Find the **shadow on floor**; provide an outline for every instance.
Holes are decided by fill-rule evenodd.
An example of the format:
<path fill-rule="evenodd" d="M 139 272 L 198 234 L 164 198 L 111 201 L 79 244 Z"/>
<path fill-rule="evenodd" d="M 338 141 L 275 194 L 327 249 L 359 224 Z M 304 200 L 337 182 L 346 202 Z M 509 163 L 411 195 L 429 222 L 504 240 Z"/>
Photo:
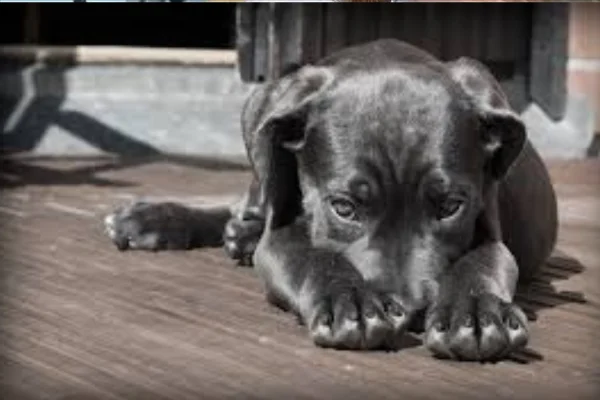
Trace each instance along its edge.
<path fill-rule="evenodd" d="M 583 293 L 578 291 L 559 291 L 554 284 L 555 281 L 566 280 L 585 271 L 585 267 L 576 259 L 558 250 L 556 250 L 550 258 L 530 283 L 518 287 L 515 301 L 523 310 L 530 321 L 536 321 L 538 317 L 539 312 L 549 308 L 553 308 L 561 305 L 573 303 L 583 304 L 588 303 Z M 528 363 L 543 360 L 543 356 L 532 348 L 527 348 L 510 356 L 510 360 L 522 363 Z"/>
<path fill-rule="evenodd" d="M 586 268 L 577 260 L 559 251 L 555 251 L 551 257 L 534 278 L 532 282 L 518 288 L 516 298 L 517 303 L 523 308 L 529 319 L 535 321 L 540 310 L 554 307 L 569 303 L 587 303 L 584 294 L 580 292 L 570 291 L 558 291 L 552 282 L 559 280 L 567 280 L 572 276 L 583 272 Z"/>
<path fill-rule="evenodd" d="M 72 66 L 73 60 L 67 58 L 60 64 L 46 64 L 42 62 L 31 62 L 12 65 L 0 65 L 0 69 L 14 73 L 19 79 L 8 79 L 6 92 L 0 99 L 0 125 L 3 131 L 0 137 L 0 152 L 5 158 L 0 160 L 0 188 L 13 188 L 29 184 L 42 185 L 75 185 L 82 184 L 120 187 L 136 185 L 135 183 L 97 177 L 99 172 L 114 171 L 159 161 L 165 161 L 181 165 L 209 169 L 245 170 L 249 166 L 243 161 L 214 160 L 205 158 L 166 155 L 156 148 L 109 126 L 89 115 L 76 111 L 63 109 L 63 105 L 67 97 L 68 89 L 65 75 Z M 56 125 L 77 139 L 83 141 L 111 157 L 109 162 L 106 157 L 101 161 L 66 170 L 52 167 L 49 163 L 42 165 L 30 162 L 31 157 L 20 157 L 30 155 L 41 143 L 49 129 Z"/>
<path fill-rule="evenodd" d="M 596 158 L 600 157 L 600 132 L 595 132 L 594 137 L 590 146 L 587 152 L 587 156 L 591 158 Z"/>
<path fill-rule="evenodd" d="M 159 156 L 114 158 L 78 158 L 82 166 L 67 169 L 53 167 L 51 162 L 41 164 L 36 161 L 59 161 L 71 160 L 67 158 L 44 158 L 40 157 L 26 158 L 0 158 L 0 189 L 10 189 L 28 185 L 89 185 L 109 187 L 133 187 L 137 183 L 120 180 L 99 177 L 98 174 L 111 171 L 116 171 L 154 163 L 161 162 L 202 169 L 213 170 L 246 171 L 248 167 L 244 161 L 233 161 L 195 157 L 159 155 Z"/>
<path fill-rule="evenodd" d="M 65 76 L 75 63 L 75 54 L 67 56 L 60 64 L 48 64 L 41 62 L 18 63 L 2 65 L 2 69 L 18 77 L 10 80 L 11 84 L 10 90 L 4 95 L 0 104 L 0 123 L 3 128 L 0 145 L 1 153 L 24 152 L 35 150 L 51 126 L 59 126 L 73 136 L 96 148 L 111 154 L 126 155 L 156 155 L 161 153 L 155 148 L 111 127 L 96 119 L 77 111 L 64 110 L 62 106 L 67 97 L 68 89 Z"/>
<path fill-rule="evenodd" d="M 7 79 L 10 86 L 0 99 L 0 124 L 2 131 L 0 138 L 0 149 L 3 156 L 10 156 L 16 153 L 27 153 L 33 151 L 39 144 L 52 126 L 60 127 L 75 137 L 104 152 L 115 155 L 142 156 L 160 156 L 160 151 L 113 128 L 92 117 L 77 111 L 71 111 L 62 109 L 68 90 L 65 75 L 74 63 L 74 54 L 72 59 L 66 58 L 62 64 L 54 64 L 48 65 L 42 62 L 25 62 L 13 64 L 4 64 L 0 66 L 4 70 L 14 73 L 17 79 Z M 8 188 L 30 184 L 44 185 L 59 184 L 89 184 L 103 186 L 130 186 L 132 183 L 97 178 L 94 174 L 106 169 L 106 165 L 70 170 L 63 170 L 33 165 L 22 161 L 2 159 L 0 163 L 1 168 L 0 187 Z M 120 162 L 121 167 L 130 167 L 132 162 Z M 109 168 L 117 169 L 114 163 Z"/>
<path fill-rule="evenodd" d="M 103 164 L 72 169 L 60 169 L 51 167 L 46 165 L 42 166 L 26 161 L 6 159 L 0 159 L 0 188 L 5 189 L 9 189 L 29 185 L 90 185 L 110 187 L 127 187 L 135 185 L 127 181 L 101 178 L 96 176 L 96 174 L 110 169 L 111 164 Z M 120 163 L 118 167 L 123 168 L 136 165 L 131 163 Z"/>

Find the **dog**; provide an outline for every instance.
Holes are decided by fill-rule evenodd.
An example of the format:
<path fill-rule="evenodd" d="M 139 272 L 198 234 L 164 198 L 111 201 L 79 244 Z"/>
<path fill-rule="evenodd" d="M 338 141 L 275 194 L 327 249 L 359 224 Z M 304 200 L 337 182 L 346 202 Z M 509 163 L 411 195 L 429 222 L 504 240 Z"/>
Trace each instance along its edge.
<path fill-rule="evenodd" d="M 526 315 L 513 301 L 517 284 L 529 281 L 551 253 L 557 236 L 557 213 L 555 193 L 543 162 L 527 138 L 525 125 L 511 109 L 501 87 L 484 65 L 467 57 L 444 63 L 426 52 L 401 41 L 382 39 L 340 50 L 314 64 L 301 66 L 276 80 L 262 84 L 246 99 L 241 118 L 243 137 L 254 176 L 245 197 L 236 207 L 192 208 L 173 203 L 137 203 L 117 210 L 105 219 L 106 230 L 119 249 L 135 248 L 148 250 L 175 249 L 223 245 L 229 257 L 254 266 L 271 303 L 296 314 L 316 345 L 328 348 L 362 350 L 392 348 L 408 329 L 422 329 L 425 346 L 437 357 L 469 361 L 495 361 L 526 345 L 529 337 Z"/>

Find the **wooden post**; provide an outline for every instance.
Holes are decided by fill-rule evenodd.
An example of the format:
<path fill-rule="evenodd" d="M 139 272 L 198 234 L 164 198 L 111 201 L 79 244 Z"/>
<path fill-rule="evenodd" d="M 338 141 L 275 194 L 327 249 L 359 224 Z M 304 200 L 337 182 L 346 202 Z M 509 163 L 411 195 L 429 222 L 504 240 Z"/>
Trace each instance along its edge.
<path fill-rule="evenodd" d="M 568 26 L 569 4 L 557 3 L 540 3 L 534 5 L 532 23 L 530 65 L 530 96 L 551 118 L 558 120 L 565 116 L 567 92 L 566 81 L 566 74 L 568 51 Z"/>
<path fill-rule="evenodd" d="M 236 11 L 236 45 L 238 56 L 238 68 L 242 81 L 249 82 L 254 80 L 254 64 L 255 32 L 254 17 L 255 9 L 257 5 L 248 3 L 244 4 L 237 4 Z"/>

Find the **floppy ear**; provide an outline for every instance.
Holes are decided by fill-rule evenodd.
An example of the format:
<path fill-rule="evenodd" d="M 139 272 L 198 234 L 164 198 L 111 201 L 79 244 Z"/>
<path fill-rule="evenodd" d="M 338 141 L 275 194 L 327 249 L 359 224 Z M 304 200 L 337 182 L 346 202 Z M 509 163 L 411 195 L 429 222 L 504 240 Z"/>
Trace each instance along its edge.
<path fill-rule="evenodd" d="M 526 143 L 526 130 L 524 124 L 511 108 L 499 84 L 485 66 L 477 61 L 467 58 L 461 58 L 447 64 L 453 80 L 459 83 L 470 98 L 480 117 L 480 124 L 482 144 L 487 157 L 486 168 L 494 179 L 499 179 L 503 177 L 520 153 Z"/>
<path fill-rule="evenodd" d="M 251 150 L 251 157 L 261 185 L 261 197 L 271 209 L 272 213 L 270 220 L 273 228 L 288 224 L 302 212 L 302 198 L 298 176 L 298 167 L 295 153 L 301 151 L 306 141 L 306 122 L 312 104 L 333 79 L 333 72 L 327 67 L 306 66 L 263 88 L 262 111 L 253 131 L 254 145 Z"/>

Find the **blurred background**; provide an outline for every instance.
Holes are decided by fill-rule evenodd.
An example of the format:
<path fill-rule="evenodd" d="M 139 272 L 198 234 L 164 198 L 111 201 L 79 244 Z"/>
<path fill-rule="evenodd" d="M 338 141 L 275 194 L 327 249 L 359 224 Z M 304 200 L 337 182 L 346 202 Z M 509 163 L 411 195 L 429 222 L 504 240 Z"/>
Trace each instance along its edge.
<path fill-rule="evenodd" d="M 277 77 L 287 66 L 311 62 L 342 47 L 381 37 L 396 37 L 424 48 L 446 61 L 465 55 L 484 61 L 501 81 L 513 106 L 527 122 L 531 139 L 545 157 L 576 158 L 598 155 L 597 134 L 600 124 L 600 7 L 594 3 L 426 4 L 413 2 L 390 4 L 337 3 L 333 4 L 123 4 L 117 9 L 107 5 L 2 4 L 0 15 L 0 116 L 2 152 L 55 156 L 179 154 L 244 159 L 239 132 L 239 111 L 251 85 Z"/>

